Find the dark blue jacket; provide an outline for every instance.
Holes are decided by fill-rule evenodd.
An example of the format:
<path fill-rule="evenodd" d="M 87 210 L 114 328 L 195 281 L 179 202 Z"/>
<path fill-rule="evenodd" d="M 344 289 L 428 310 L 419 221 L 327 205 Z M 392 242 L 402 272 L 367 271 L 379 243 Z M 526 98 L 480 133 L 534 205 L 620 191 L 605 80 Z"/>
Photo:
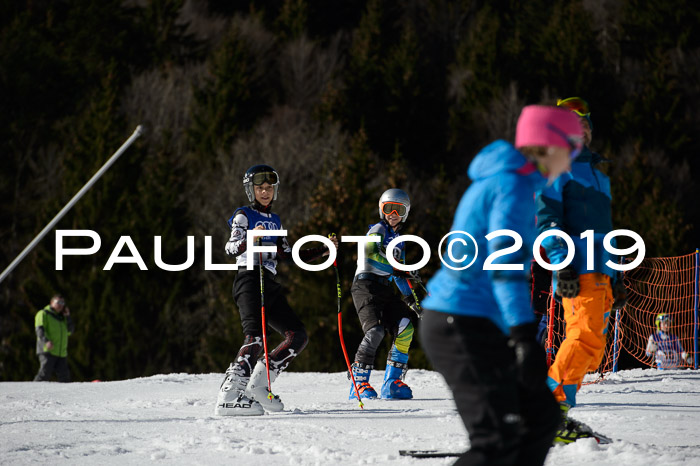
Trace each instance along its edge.
<path fill-rule="evenodd" d="M 559 176 L 551 186 L 546 187 L 537 197 L 537 228 L 540 233 L 553 229 L 562 230 L 570 236 L 575 246 L 575 252 L 572 264 L 579 274 L 598 272 L 608 275 L 615 280 L 618 273 L 604 264 L 609 260 L 616 263 L 617 257 L 604 250 L 603 239 L 606 234 L 613 230 L 611 214 L 611 191 L 609 178 L 595 167 L 605 159 L 585 147 L 583 151 L 572 164 L 572 170 Z M 557 236 L 549 236 L 542 244 L 551 263 L 556 264 L 563 262 L 567 255 L 568 250 L 565 241 Z M 593 266 L 590 271 L 587 267 L 588 253 L 586 241 L 579 236 L 586 230 L 593 230 Z M 614 238 L 611 245 L 616 246 Z"/>

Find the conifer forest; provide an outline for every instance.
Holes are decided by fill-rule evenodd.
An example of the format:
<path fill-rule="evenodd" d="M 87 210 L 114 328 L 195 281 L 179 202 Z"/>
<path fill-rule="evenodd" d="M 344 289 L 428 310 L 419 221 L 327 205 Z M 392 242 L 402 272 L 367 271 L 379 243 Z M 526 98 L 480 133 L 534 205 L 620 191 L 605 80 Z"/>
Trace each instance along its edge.
<path fill-rule="evenodd" d="M 212 237 L 212 263 L 232 263 L 223 250 L 230 233 L 226 221 L 239 206 L 248 204 L 241 177 L 249 166 L 265 162 L 279 171 L 281 186 L 273 210 L 279 214 L 292 242 L 306 235 L 363 235 L 378 218 L 377 200 L 384 190 L 398 186 L 411 196 L 411 211 L 402 233 L 420 236 L 434 248 L 450 228 L 455 208 L 468 185 L 467 166 L 479 150 L 494 139 L 513 140 L 516 120 L 523 106 L 577 95 L 589 101 L 594 131 L 592 148 L 610 161 L 603 168 L 612 180 L 614 228 L 634 230 L 644 238 L 647 257 L 685 255 L 700 247 L 697 176 L 700 172 L 700 3 L 694 0 L 251 0 L 0 0 L 0 269 L 6 267 L 141 124 L 146 131 L 57 225 L 56 230 L 95 230 L 102 240 L 96 254 L 64 257 L 62 270 L 56 270 L 55 235 L 52 231 L 0 285 L 0 381 L 31 380 L 36 372 L 34 316 L 57 291 L 64 295 L 77 328 L 68 348 L 73 381 L 114 380 L 174 372 L 223 373 L 244 339 L 231 288 L 235 272 L 205 270 L 205 237 Z M 332 269 L 308 273 L 290 262 L 279 267 L 290 305 L 306 324 L 310 343 L 289 370 L 326 372 L 346 369 L 338 335 L 336 279 Z M 338 259 L 341 278 L 344 337 L 351 357 L 363 335 L 349 293 L 356 262 L 356 244 L 341 243 Z M 103 270 L 120 238 L 129 235 L 149 270 L 127 263 Z M 188 235 L 195 239 L 195 263 L 181 272 L 162 271 L 154 260 L 154 238 L 160 236 L 163 262 L 176 265 L 186 261 Z M 417 337 L 411 351 L 410 367 L 429 368 Z M 421 277 L 428 281 L 441 264 L 435 250 Z M 89 247 L 89 239 L 65 239 L 66 247 Z M 389 341 L 376 359 L 382 368 Z M 421 249 L 408 246 L 409 259 Z M 280 339 L 270 332 L 271 345 Z"/>

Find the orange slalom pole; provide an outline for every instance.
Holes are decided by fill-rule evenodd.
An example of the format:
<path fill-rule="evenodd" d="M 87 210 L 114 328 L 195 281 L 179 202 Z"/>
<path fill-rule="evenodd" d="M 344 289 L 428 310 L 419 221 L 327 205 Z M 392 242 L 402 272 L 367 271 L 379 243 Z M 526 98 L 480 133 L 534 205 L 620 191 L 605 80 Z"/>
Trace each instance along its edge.
<path fill-rule="evenodd" d="M 344 356 L 357 398 L 361 409 L 364 409 L 364 405 L 361 399 L 354 377 L 344 341 L 342 326 L 342 312 L 341 301 L 342 295 L 341 290 L 341 286 L 338 268 L 336 259 L 333 264 L 335 270 L 337 283 L 337 290 L 338 304 L 337 308 L 339 337 Z M 335 236 L 335 234 L 332 234 L 328 237 Z"/>

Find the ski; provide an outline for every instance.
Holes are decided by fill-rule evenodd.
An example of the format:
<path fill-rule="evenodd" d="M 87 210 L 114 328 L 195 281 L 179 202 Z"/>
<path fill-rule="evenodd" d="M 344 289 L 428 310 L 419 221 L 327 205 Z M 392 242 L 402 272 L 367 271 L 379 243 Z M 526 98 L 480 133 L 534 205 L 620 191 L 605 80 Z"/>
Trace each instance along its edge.
<path fill-rule="evenodd" d="M 594 431 L 587 425 L 581 422 L 571 418 L 567 418 L 565 423 L 558 433 L 554 441 L 555 443 L 564 445 L 576 442 L 578 440 L 585 438 L 594 438 L 598 444 L 609 444 L 613 442 L 613 439 L 604 435 Z"/>
<path fill-rule="evenodd" d="M 559 438 L 555 439 L 554 444 L 568 445 L 574 443 L 578 440 L 585 438 L 591 438 L 595 439 L 597 443 L 601 445 L 610 444 L 615 441 L 611 438 L 606 436 L 595 432 L 587 433 L 585 437 L 580 437 L 576 439 L 569 439 L 563 440 Z"/>
<path fill-rule="evenodd" d="M 591 434 L 593 438 L 597 441 L 598 444 L 608 444 L 613 443 L 613 439 L 611 438 L 596 432 L 592 432 Z"/>
<path fill-rule="evenodd" d="M 456 457 L 461 456 L 463 452 L 447 452 L 435 450 L 399 450 L 399 455 L 417 458 L 433 458 Z"/>

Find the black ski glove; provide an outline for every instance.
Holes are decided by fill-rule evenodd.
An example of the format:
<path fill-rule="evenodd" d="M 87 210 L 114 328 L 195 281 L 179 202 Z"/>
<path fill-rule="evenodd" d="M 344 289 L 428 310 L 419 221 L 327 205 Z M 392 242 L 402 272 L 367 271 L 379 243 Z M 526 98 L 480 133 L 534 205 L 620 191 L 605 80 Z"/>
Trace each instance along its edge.
<path fill-rule="evenodd" d="M 421 306 L 416 302 L 416 300 L 412 294 L 403 297 L 403 300 L 408 307 L 414 312 L 416 313 L 419 319 L 422 318 L 423 310 Z"/>
<path fill-rule="evenodd" d="M 537 323 L 529 323 L 516 326 L 510 328 L 510 338 L 508 344 L 514 349 L 519 383 L 525 387 L 533 389 L 545 382 L 548 370 L 546 362 L 546 354 L 543 347 L 539 345 L 536 339 Z"/>
<path fill-rule="evenodd" d="M 409 277 L 408 278 L 418 283 L 422 283 L 422 281 L 418 270 L 413 270 L 408 272 Z"/>
<path fill-rule="evenodd" d="M 613 287 L 613 295 L 614 301 L 612 307 L 613 310 L 617 310 L 621 309 L 626 305 L 627 301 L 627 291 L 622 278 L 619 278 L 616 282 Z"/>
<path fill-rule="evenodd" d="M 557 285 L 556 294 L 563 298 L 575 298 L 580 293 L 580 287 L 578 274 L 574 268 L 570 266 L 568 266 L 556 272 L 557 280 Z"/>
<path fill-rule="evenodd" d="M 394 276 L 399 277 L 405 278 L 405 279 L 414 281 L 418 283 L 422 283 L 422 280 L 419 274 L 418 270 L 407 271 L 403 271 L 396 269 L 394 269 L 393 274 Z"/>

